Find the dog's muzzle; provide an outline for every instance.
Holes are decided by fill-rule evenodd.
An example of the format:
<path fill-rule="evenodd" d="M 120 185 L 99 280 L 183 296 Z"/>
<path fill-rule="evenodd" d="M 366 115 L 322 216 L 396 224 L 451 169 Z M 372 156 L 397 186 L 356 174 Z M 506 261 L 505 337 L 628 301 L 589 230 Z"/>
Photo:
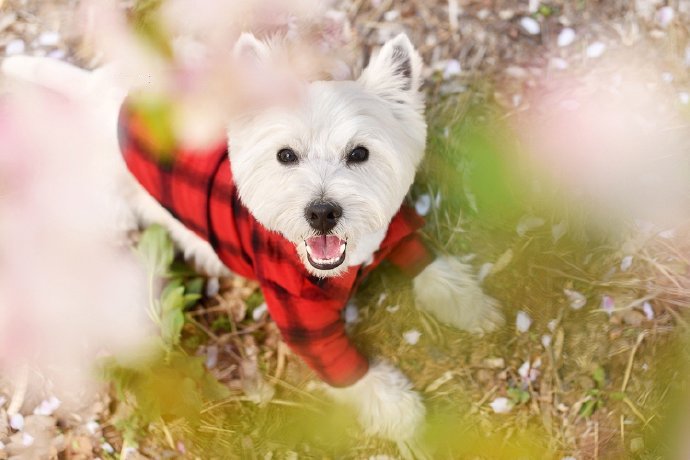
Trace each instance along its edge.
<path fill-rule="evenodd" d="M 347 244 L 347 242 L 334 235 L 329 233 L 336 225 L 342 214 L 342 208 L 336 203 L 321 201 L 316 201 L 309 204 L 305 210 L 305 217 L 310 226 L 321 234 L 306 239 L 305 242 L 308 261 L 314 267 L 320 270 L 330 270 L 335 268 L 344 263 Z"/>
<path fill-rule="evenodd" d="M 334 235 L 318 235 L 306 239 L 305 242 L 308 262 L 315 268 L 322 270 L 330 270 L 339 266 L 344 262 L 346 252 L 347 242 Z"/>

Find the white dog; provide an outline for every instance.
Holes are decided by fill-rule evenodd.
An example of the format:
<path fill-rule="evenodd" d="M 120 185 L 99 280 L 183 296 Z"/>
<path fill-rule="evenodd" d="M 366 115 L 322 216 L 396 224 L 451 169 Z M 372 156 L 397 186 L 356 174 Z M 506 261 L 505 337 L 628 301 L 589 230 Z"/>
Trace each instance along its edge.
<path fill-rule="evenodd" d="M 310 83 L 299 105 L 289 107 L 271 107 L 231 121 L 228 130 L 231 175 L 239 200 L 261 228 L 254 226 L 254 232 L 265 232 L 266 243 L 290 259 L 289 277 L 297 273 L 305 278 L 325 280 L 325 286 L 316 281 L 305 289 L 320 289 L 329 304 L 323 307 L 333 317 L 333 305 L 343 308 L 346 297 L 329 298 L 338 288 L 355 286 L 359 271 L 375 260 L 389 236 L 425 151 L 426 133 L 423 96 L 420 92 L 422 61 L 407 37 L 402 34 L 386 43 L 356 81 L 321 81 Z M 231 271 L 252 276 L 226 263 L 217 246 L 201 237 L 198 229 L 191 231 L 132 177 L 124 166 L 117 143 L 115 124 L 126 90 L 104 86 L 95 74 L 39 58 L 17 57 L 4 60 L 3 67 L 5 74 L 85 97 L 98 95 L 100 111 L 114 146 L 104 161 L 111 162 L 112 180 L 121 184 L 121 194 L 113 199 L 134 213 L 122 215 L 123 227 L 135 226 L 135 217 L 146 223 L 156 222 L 166 226 L 186 257 L 209 275 L 223 275 Z M 366 432 L 404 443 L 414 439 L 423 423 L 425 411 L 421 398 L 401 371 L 378 358 L 362 366 L 355 354 L 348 358 L 359 364 L 351 369 L 331 371 L 324 358 L 311 356 L 317 350 L 336 360 L 339 352 L 327 347 L 342 346 L 342 354 L 353 353 L 339 321 L 338 329 L 315 339 L 315 330 L 322 326 L 309 325 L 300 338 L 294 331 L 287 331 L 286 341 L 333 386 L 327 390 L 332 397 L 354 406 Z M 503 321 L 496 302 L 483 293 L 469 266 L 453 257 L 441 256 L 425 267 L 412 281 L 417 305 L 435 315 L 442 322 L 464 330 L 480 333 L 493 330 Z M 290 317 L 293 306 L 299 316 L 302 301 L 298 294 L 291 293 L 295 305 L 271 307 L 272 302 L 288 302 L 273 290 L 268 293 L 262 281 L 271 314 L 281 328 L 296 318 Z M 261 59 L 271 53 L 270 46 L 245 33 L 236 44 L 236 56 L 251 55 Z M 311 297 L 310 311 L 318 317 L 318 300 Z M 315 347 L 305 346 L 300 340 L 324 340 Z"/>

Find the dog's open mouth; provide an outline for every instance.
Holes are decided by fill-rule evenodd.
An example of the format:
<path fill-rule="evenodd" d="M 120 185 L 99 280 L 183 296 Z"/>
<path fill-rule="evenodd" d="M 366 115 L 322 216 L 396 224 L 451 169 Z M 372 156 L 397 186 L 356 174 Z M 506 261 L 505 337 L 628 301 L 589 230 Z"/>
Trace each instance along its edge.
<path fill-rule="evenodd" d="M 334 235 L 320 235 L 308 238 L 305 241 L 308 262 L 315 268 L 321 270 L 330 270 L 339 266 L 344 263 L 347 243 L 343 240 Z"/>

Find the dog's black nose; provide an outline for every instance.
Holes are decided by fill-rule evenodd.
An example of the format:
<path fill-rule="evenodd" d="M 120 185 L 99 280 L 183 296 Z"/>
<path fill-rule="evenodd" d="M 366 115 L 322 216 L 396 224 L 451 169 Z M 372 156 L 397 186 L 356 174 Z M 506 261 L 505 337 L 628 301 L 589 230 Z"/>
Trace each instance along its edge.
<path fill-rule="evenodd" d="M 324 234 L 327 233 L 335 227 L 339 219 L 342 215 L 342 208 L 338 205 L 334 203 L 324 202 L 312 202 L 305 210 L 305 216 L 310 226 L 314 229 Z"/>

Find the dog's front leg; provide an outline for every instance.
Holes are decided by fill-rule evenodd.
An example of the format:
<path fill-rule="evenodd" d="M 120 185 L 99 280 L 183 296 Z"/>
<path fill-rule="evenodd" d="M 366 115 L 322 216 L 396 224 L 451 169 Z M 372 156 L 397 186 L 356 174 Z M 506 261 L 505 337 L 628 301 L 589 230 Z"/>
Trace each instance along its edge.
<path fill-rule="evenodd" d="M 367 373 L 353 385 L 343 388 L 327 387 L 327 392 L 335 401 L 348 405 L 356 410 L 360 424 L 369 435 L 375 435 L 401 443 L 410 442 L 417 438 L 424 421 L 426 411 L 419 394 L 413 390 L 410 382 L 400 370 L 385 362 L 380 361 L 371 363 Z"/>
<path fill-rule="evenodd" d="M 471 271 L 471 267 L 454 257 L 442 256 L 437 258 L 413 279 L 414 296 L 417 306 L 432 314 L 442 322 L 462 330 L 481 334 L 492 331 L 503 324 L 504 320 L 497 301 L 484 293 L 478 281 Z"/>

